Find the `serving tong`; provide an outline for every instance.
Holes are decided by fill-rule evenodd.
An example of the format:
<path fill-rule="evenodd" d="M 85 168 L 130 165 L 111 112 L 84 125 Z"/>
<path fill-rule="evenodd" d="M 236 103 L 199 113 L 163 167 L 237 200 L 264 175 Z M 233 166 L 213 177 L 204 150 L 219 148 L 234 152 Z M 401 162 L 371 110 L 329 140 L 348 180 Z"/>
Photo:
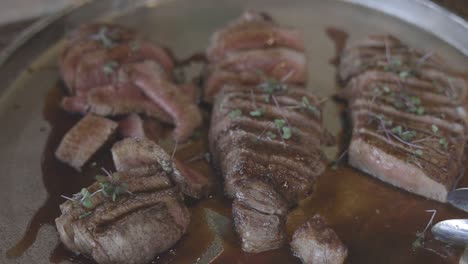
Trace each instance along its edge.
<path fill-rule="evenodd" d="M 431 229 L 432 233 L 436 239 L 450 244 L 464 246 L 468 246 L 468 219 L 450 219 L 436 223 Z M 449 192 L 447 198 L 447 202 L 453 206 L 463 211 L 468 212 L 468 188 L 462 188 Z"/>

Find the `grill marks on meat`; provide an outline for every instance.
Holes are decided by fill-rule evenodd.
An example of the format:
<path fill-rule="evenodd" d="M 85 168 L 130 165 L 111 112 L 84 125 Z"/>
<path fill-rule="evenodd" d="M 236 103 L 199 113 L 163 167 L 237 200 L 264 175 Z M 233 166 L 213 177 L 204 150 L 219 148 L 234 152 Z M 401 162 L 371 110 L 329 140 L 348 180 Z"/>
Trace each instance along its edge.
<path fill-rule="evenodd" d="M 295 231 L 292 239 L 291 246 L 292 250 L 297 257 L 299 257 L 304 264 L 343 264 L 347 256 L 347 249 L 340 240 L 336 233 L 332 229 L 328 227 L 323 218 L 319 215 L 314 216 Z"/>
<path fill-rule="evenodd" d="M 257 85 L 270 77 L 290 84 L 305 84 L 306 80 L 307 65 L 304 50 L 304 45 L 301 35 L 297 30 L 281 27 L 264 14 L 252 11 L 247 11 L 239 18 L 213 34 L 206 52 L 209 64 L 204 84 L 204 101 L 213 102 L 215 96 L 225 84 L 246 85 Z"/>
<path fill-rule="evenodd" d="M 89 216 L 82 217 L 89 210 L 79 206 L 74 205 L 72 201 L 65 202 L 61 207 L 62 215 L 55 220 L 62 241 L 70 250 L 92 256 L 99 263 L 129 263 L 142 264 L 147 263 L 153 259 L 160 253 L 166 251 L 176 243 L 186 231 L 189 221 L 189 212 L 183 203 L 179 193 L 174 189 L 167 189 L 168 186 L 161 185 L 159 175 L 135 179 L 131 178 L 126 180 L 132 195 L 127 194 L 113 202 L 102 195 L 95 195 L 93 201 L 95 207 Z M 92 191 L 98 188 L 96 183 L 88 189 Z"/>
<path fill-rule="evenodd" d="M 135 138 L 127 138 L 115 144 L 112 148 L 112 155 L 117 171 L 128 171 L 129 169 L 138 170 L 140 174 L 143 172 L 152 173 L 155 167 L 161 167 L 170 176 L 172 180 L 181 190 L 185 194 L 194 198 L 200 198 L 208 195 L 212 191 L 213 185 L 212 181 L 205 176 L 193 170 L 179 161 L 172 158 L 159 146 L 152 141 L 144 138 L 139 139 Z"/>
<path fill-rule="evenodd" d="M 70 34 L 66 47 L 59 61 L 62 76 L 70 92 L 70 96 L 63 99 L 62 105 L 65 110 L 75 113 L 85 113 L 90 112 L 105 116 L 112 116 L 133 113 L 145 114 L 165 122 L 175 124 L 176 129 L 173 135 L 175 140 L 179 142 L 186 141 L 197 127 L 201 125 L 202 120 L 200 111 L 190 96 L 184 93 L 184 89 L 175 85 L 172 78 L 172 73 L 175 66 L 173 59 L 166 50 L 144 39 L 133 31 L 120 26 L 98 23 L 83 26 Z"/>
<path fill-rule="evenodd" d="M 278 248 L 284 245 L 286 239 L 285 226 L 288 209 L 297 203 L 299 199 L 309 194 L 317 177 L 324 171 L 325 165 L 319 148 L 325 138 L 318 99 L 302 87 L 307 81 L 307 64 L 301 35 L 297 30 L 278 26 L 268 15 L 259 12 L 247 11 L 239 18 L 213 34 L 207 52 L 208 64 L 204 81 L 204 101 L 214 103 L 209 138 L 213 162 L 224 179 L 225 193 L 234 199 L 232 210 L 235 228 L 241 239 L 242 250 L 249 252 L 260 252 Z"/>
<path fill-rule="evenodd" d="M 286 237 L 284 227 L 288 208 L 296 204 L 299 199 L 309 194 L 317 177 L 324 171 L 325 165 L 319 148 L 323 130 L 318 99 L 303 88 L 289 87 L 285 90 L 271 94 L 263 92 L 261 87 L 242 87 L 226 86 L 218 95 L 214 104 L 209 138 L 210 148 L 215 166 L 224 178 L 225 190 L 228 195 L 235 198 L 233 205 L 233 213 L 236 230 L 241 238 L 243 250 L 249 252 L 259 252 L 280 247 L 284 244 Z M 284 139 L 281 130 L 273 120 L 283 120 L 292 130 L 292 137 Z M 317 107 L 315 112 L 301 106 L 302 98 L 306 98 L 309 103 Z M 249 114 L 259 109 L 265 109 L 260 116 L 254 117 Z M 237 112 L 241 115 L 232 115 Z"/>
<path fill-rule="evenodd" d="M 97 182 L 88 187 L 90 205 L 83 203 L 80 196 L 67 201 L 60 206 L 62 214 L 55 222 L 62 241 L 70 250 L 92 256 L 99 263 L 130 263 L 141 264 L 148 263 L 159 254 L 169 249 L 186 233 L 190 219 L 190 214 L 183 202 L 183 197 L 180 190 L 187 187 L 174 187 L 173 182 L 179 184 L 178 180 L 190 171 L 177 162 L 172 162 L 168 154 L 152 141 L 145 139 L 128 138 L 113 144 L 112 153 L 117 171 L 104 180 L 97 178 Z M 109 185 L 114 187 L 124 188 L 115 196 L 109 194 L 109 190 L 104 188 Z"/>
<path fill-rule="evenodd" d="M 367 39 L 348 45 L 342 56 L 339 75 L 344 82 L 350 78 L 343 93 L 349 104 L 353 126 L 353 134 L 349 150 L 349 161 L 351 165 L 388 183 L 413 193 L 442 202 L 446 201 L 447 192 L 453 189 L 458 179 L 463 172 L 463 156 L 467 124 L 467 115 L 465 107 L 468 88 L 465 80 L 446 69 L 440 60 L 428 53 L 423 54 L 406 46 L 396 39 L 388 36 L 372 36 Z"/>
<path fill-rule="evenodd" d="M 55 153 L 56 157 L 63 162 L 68 164 L 79 171 L 83 165 L 84 165 L 101 146 L 105 144 L 114 133 L 118 125 L 114 122 L 108 119 L 90 114 L 88 114 L 73 127 L 67 133 L 63 138 L 58 148 Z"/>

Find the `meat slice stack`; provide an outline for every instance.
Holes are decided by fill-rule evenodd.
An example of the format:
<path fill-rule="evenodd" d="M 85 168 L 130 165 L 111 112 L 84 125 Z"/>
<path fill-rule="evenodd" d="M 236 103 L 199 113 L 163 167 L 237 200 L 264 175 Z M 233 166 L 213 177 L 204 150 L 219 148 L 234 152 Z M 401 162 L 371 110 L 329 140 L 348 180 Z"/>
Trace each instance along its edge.
<path fill-rule="evenodd" d="M 300 34 L 297 30 L 278 26 L 271 18 L 265 14 L 247 10 L 242 16 L 216 32 L 212 35 L 209 46 L 206 52 L 209 64 L 206 73 L 204 95 L 204 100 L 211 103 L 215 96 L 220 90 L 224 84 L 247 84 L 254 85 L 263 82 L 265 78 L 270 77 L 288 84 L 295 84 L 300 85 L 305 84 L 307 77 L 306 59 L 304 52 L 304 45 Z"/>
<path fill-rule="evenodd" d="M 188 94 L 180 87 L 174 84 L 172 73 L 175 65 L 173 60 L 166 50 L 144 39 L 132 30 L 116 25 L 101 23 L 94 23 L 82 26 L 70 34 L 59 62 L 62 77 L 68 89 L 70 96 L 64 98 L 62 102 L 63 108 L 68 111 L 82 113 L 90 112 L 105 116 L 112 116 L 133 113 L 141 113 L 175 125 L 174 139 L 180 142 L 188 139 L 196 128 L 200 125 L 202 120 L 200 111 Z"/>
<path fill-rule="evenodd" d="M 349 161 L 351 165 L 388 183 L 416 194 L 445 203 L 447 194 L 455 185 L 463 170 L 463 156 L 467 119 L 466 111 L 464 107 L 467 97 L 467 84 L 465 80 L 447 69 L 443 62 L 431 53 L 423 53 L 410 48 L 391 36 L 372 36 L 347 46 L 342 55 L 339 70 L 340 79 L 347 84 L 343 94 L 348 101 L 353 125 L 353 133 L 349 150 Z"/>
<path fill-rule="evenodd" d="M 298 200 L 311 192 L 315 181 L 325 168 L 320 148 L 323 132 L 319 99 L 302 87 L 307 81 L 307 68 L 302 39 L 298 30 L 281 27 L 265 14 L 251 11 L 247 11 L 239 18 L 213 34 L 207 51 L 208 65 L 204 88 L 204 99 L 208 102 L 214 101 L 209 138 L 213 162 L 224 179 L 225 193 L 233 199 L 233 213 L 235 228 L 241 239 L 242 249 L 248 252 L 259 252 L 278 248 L 284 246 L 286 238 L 285 224 L 288 211 Z"/>
<path fill-rule="evenodd" d="M 112 150 L 118 172 L 97 177 L 97 182 L 70 198 L 60 206 L 62 215 L 55 220 L 61 241 L 72 251 L 92 256 L 99 263 L 128 263 L 141 264 L 148 263 L 160 253 L 166 251 L 176 243 L 186 231 L 190 220 L 189 212 L 183 202 L 183 198 L 180 191 L 172 183 L 178 169 L 163 151 L 155 144 L 149 140 L 137 139 L 126 139 L 115 144 Z"/>

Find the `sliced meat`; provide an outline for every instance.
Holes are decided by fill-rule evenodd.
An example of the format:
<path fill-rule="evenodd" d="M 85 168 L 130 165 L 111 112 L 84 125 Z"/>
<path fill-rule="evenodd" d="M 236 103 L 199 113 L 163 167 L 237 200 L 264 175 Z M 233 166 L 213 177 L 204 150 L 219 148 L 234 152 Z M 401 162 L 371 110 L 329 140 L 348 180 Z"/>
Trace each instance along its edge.
<path fill-rule="evenodd" d="M 247 11 L 242 14 L 240 18 L 230 23 L 225 27 L 214 33 L 211 38 L 210 43 L 207 49 L 207 55 L 210 61 L 218 61 L 224 58 L 224 56 L 230 52 L 235 51 L 249 49 L 261 49 L 277 47 L 285 47 L 301 51 L 305 51 L 301 34 L 296 29 L 282 28 L 277 25 L 267 17 L 260 13 L 253 11 Z"/>
<path fill-rule="evenodd" d="M 241 245 L 243 251 L 256 253 L 279 248 L 283 246 L 286 240 L 285 227 L 285 218 L 274 214 L 264 214 L 242 204 L 234 200 L 232 207 L 235 228 L 241 239 Z"/>
<path fill-rule="evenodd" d="M 147 139 L 142 139 L 128 138 L 114 144 L 112 148 L 112 154 L 115 166 L 118 171 L 126 171 L 131 168 L 142 168 L 142 170 L 151 170 L 155 167 L 162 168 L 166 173 L 181 189 L 184 194 L 195 198 L 199 198 L 209 194 L 212 190 L 213 184 L 211 180 L 205 176 L 192 170 L 182 163 L 171 158 L 164 150 L 151 140 Z"/>
<path fill-rule="evenodd" d="M 323 218 L 319 215 L 314 216 L 295 231 L 292 239 L 291 246 L 292 250 L 297 257 L 301 259 L 302 263 L 307 264 L 343 264 L 347 256 L 347 249 L 340 240 L 336 233 L 332 229 L 328 227 Z"/>
<path fill-rule="evenodd" d="M 201 114 L 193 98 L 198 97 L 196 87 L 188 84 L 178 87 L 174 84 L 172 77 L 175 64 L 171 55 L 165 49 L 146 40 L 131 30 L 117 25 L 113 26 L 99 23 L 80 27 L 74 32 L 70 36 L 60 60 L 61 74 L 68 88 L 70 95 L 63 99 L 62 106 L 65 110 L 74 113 L 93 113 L 104 116 L 113 116 L 134 113 L 145 114 L 167 123 L 175 124 L 174 139 L 179 142 L 186 141 L 201 123 L 202 119 Z"/>
<path fill-rule="evenodd" d="M 445 64 L 437 55 L 432 52 L 424 52 L 408 46 L 393 36 L 389 35 L 373 35 L 355 42 L 348 42 L 341 55 L 338 71 L 339 78 L 343 82 L 349 81 L 352 77 L 371 69 L 378 69 L 386 71 L 410 71 L 417 68 L 418 70 L 435 68 L 447 70 Z"/>
<path fill-rule="evenodd" d="M 446 202 L 447 193 L 454 188 L 463 171 L 463 159 L 465 139 L 467 131 L 467 113 L 464 105 L 466 101 L 468 87 L 465 81 L 445 69 L 440 62 L 428 56 L 423 59 L 415 55 L 414 51 L 394 38 L 382 36 L 369 38 L 350 46 L 344 53 L 340 73 L 349 77 L 348 71 L 356 74 L 347 84 L 342 95 L 349 101 L 350 114 L 353 125 L 353 133 L 348 153 L 351 165 L 383 181 L 413 193 L 442 202 Z M 354 56 L 358 59 L 372 58 L 372 62 L 381 60 L 376 64 L 366 69 L 361 67 L 353 68 L 347 56 Z M 358 50 L 360 55 L 351 55 Z M 396 59 L 397 53 L 402 59 Z M 414 58 L 419 58 L 416 63 Z"/>
<path fill-rule="evenodd" d="M 263 86 L 243 87 L 226 86 L 222 89 L 214 103 L 209 137 L 212 156 L 215 165 L 225 181 L 225 190 L 228 195 L 234 197 L 233 211 L 235 227 L 241 239 L 243 251 L 259 252 L 280 247 L 284 244 L 285 233 L 284 226 L 288 209 L 310 193 L 316 179 L 326 168 L 320 147 L 324 132 L 321 120 L 319 100 L 305 89 L 279 85 L 283 89 L 266 92 Z"/>
<path fill-rule="evenodd" d="M 298 200 L 310 194 L 316 179 L 326 168 L 320 148 L 324 137 L 319 100 L 303 87 L 307 80 L 307 64 L 301 35 L 297 30 L 280 27 L 266 14 L 252 11 L 247 11 L 239 18 L 213 34 L 207 51 L 208 63 L 205 73 L 203 99 L 210 104 L 214 100 L 209 137 L 210 152 L 215 166 L 224 179 L 225 194 L 234 198 L 233 211 L 235 228 L 241 239 L 242 250 L 249 252 L 260 252 L 284 246 L 286 234 L 284 227 L 288 209 L 296 204 Z"/>
<path fill-rule="evenodd" d="M 78 170 L 91 158 L 93 154 L 109 140 L 115 131 L 118 125 L 114 122 L 108 119 L 90 114 L 88 114 L 66 133 L 55 153 L 56 157 L 63 162 L 68 164 Z"/>
<path fill-rule="evenodd" d="M 266 14 L 253 11 L 246 11 L 238 18 L 213 34 L 207 52 L 208 64 L 205 77 L 203 98 L 207 103 L 212 103 L 215 95 L 227 84 L 236 85 L 257 85 L 269 79 L 275 79 L 287 84 L 304 85 L 307 80 L 307 65 L 304 50 L 304 44 L 300 33 L 296 30 L 279 26 Z"/>
<path fill-rule="evenodd" d="M 172 124 L 173 122 L 171 117 L 162 109 L 156 104 L 149 99 L 135 86 L 129 83 L 114 85 L 108 85 L 92 89 L 87 95 L 81 96 L 67 96 L 62 99 L 61 104 L 62 108 L 68 112 L 75 113 L 85 114 L 89 112 L 102 116 L 116 116 L 134 113 L 138 113 L 153 117 L 165 123 Z"/>
<path fill-rule="evenodd" d="M 139 115 L 134 113 L 129 115 L 120 121 L 119 122 L 119 133 L 122 138 L 130 137 L 131 138 L 143 138 L 145 137 L 145 133 L 143 125 L 143 121 Z"/>
<path fill-rule="evenodd" d="M 133 65 L 130 75 L 130 77 L 137 86 L 151 99 L 163 108 L 173 119 L 176 127 L 172 137 L 178 142 L 183 142 L 189 139 L 195 129 L 201 125 L 202 121 L 202 117 L 201 112 L 197 105 L 185 94 L 176 86 L 165 78 L 160 76 L 158 73 L 157 66 L 153 63 L 147 62 Z"/>
<path fill-rule="evenodd" d="M 148 176 L 143 178 L 130 178 L 110 183 L 117 187 L 127 183 L 128 192 L 120 193 L 116 198 L 106 197 L 102 191 L 94 194 L 99 188 L 99 184 L 94 184 L 87 189 L 92 194 L 89 199 L 91 204 L 80 202 L 81 197 L 77 196 L 61 205 L 62 215 L 55 221 L 61 240 L 70 250 L 91 256 L 98 263 L 126 263 L 141 264 L 148 263 L 158 255 L 172 247 L 182 236 L 186 232 L 189 222 L 189 212 L 182 202 L 182 198 L 175 189 L 161 189 L 161 179 L 156 176 Z"/>

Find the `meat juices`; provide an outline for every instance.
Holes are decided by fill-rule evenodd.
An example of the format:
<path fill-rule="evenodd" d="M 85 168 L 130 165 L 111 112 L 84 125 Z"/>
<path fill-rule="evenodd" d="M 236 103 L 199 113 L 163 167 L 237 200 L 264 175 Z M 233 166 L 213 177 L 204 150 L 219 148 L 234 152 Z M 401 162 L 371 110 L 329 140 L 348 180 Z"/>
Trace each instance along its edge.
<path fill-rule="evenodd" d="M 179 174 L 179 164 L 174 165 L 169 155 L 153 142 L 147 139 L 128 138 L 113 144 L 112 153 L 117 172 L 111 174 L 106 171 L 107 176 L 98 176 L 96 182 L 71 198 L 60 206 L 62 214 L 56 221 L 61 240 L 70 250 L 92 256 L 99 263 L 129 263 L 142 264 L 147 263 L 160 253 L 166 251 L 176 243 L 186 231 L 190 220 L 189 212 L 183 202 L 183 197 L 179 188 L 174 187 L 173 182 L 179 184 L 176 180 L 185 176 L 186 170 Z"/>
<path fill-rule="evenodd" d="M 295 256 L 299 257 L 304 264 L 343 264 L 347 256 L 347 249 L 333 230 L 327 226 L 323 218 L 319 215 L 315 215 L 310 220 L 305 223 L 294 232 L 291 244 L 291 248 Z"/>
<path fill-rule="evenodd" d="M 453 189 L 458 179 L 463 173 L 463 156 L 467 123 L 467 114 L 464 106 L 467 98 L 467 85 L 464 79 L 449 71 L 434 54 L 415 51 L 391 36 L 372 36 L 355 43 L 348 44 L 342 55 L 339 70 L 340 80 L 347 83 L 342 95 L 348 100 L 353 126 L 353 133 L 349 150 L 349 161 L 351 165 L 383 181 L 413 193 L 442 202 L 446 202 L 447 192 Z"/>
<path fill-rule="evenodd" d="M 316 179 L 325 170 L 325 165 L 320 148 L 323 139 L 324 131 L 322 124 L 319 99 L 302 87 L 307 79 L 307 66 L 302 39 L 298 31 L 281 27 L 265 14 L 247 11 L 239 18 L 213 34 L 207 52 L 208 61 L 207 72 L 204 85 L 204 100 L 210 102 L 214 101 L 209 138 L 213 163 L 224 179 L 225 193 L 234 199 L 232 211 L 236 230 L 241 240 L 242 250 L 249 252 L 260 252 L 282 247 L 286 242 L 285 224 L 288 210 L 311 192 Z"/>
<path fill-rule="evenodd" d="M 93 115 L 94 114 L 88 114 L 66 133 L 55 153 L 55 156 L 61 161 L 68 164 L 77 170 L 81 170 L 81 168 L 97 151 L 101 146 L 105 144 L 114 133 L 118 125 L 117 123 L 105 118 Z"/>
<path fill-rule="evenodd" d="M 201 112 L 189 95 L 185 94 L 183 88 L 175 86 L 172 74 L 175 64 L 168 52 L 162 48 L 144 39 L 132 30 L 116 25 L 101 23 L 95 23 L 82 26 L 70 34 L 66 47 L 61 56 L 59 64 L 62 76 L 71 95 L 64 98 L 61 106 L 67 111 L 75 113 L 85 113 L 90 112 L 104 116 L 111 116 L 134 113 L 145 114 L 176 126 L 173 136 L 174 140 L 181 142 L 187 141 L 196 128 L 200 126 L 202 121 Z"/>

